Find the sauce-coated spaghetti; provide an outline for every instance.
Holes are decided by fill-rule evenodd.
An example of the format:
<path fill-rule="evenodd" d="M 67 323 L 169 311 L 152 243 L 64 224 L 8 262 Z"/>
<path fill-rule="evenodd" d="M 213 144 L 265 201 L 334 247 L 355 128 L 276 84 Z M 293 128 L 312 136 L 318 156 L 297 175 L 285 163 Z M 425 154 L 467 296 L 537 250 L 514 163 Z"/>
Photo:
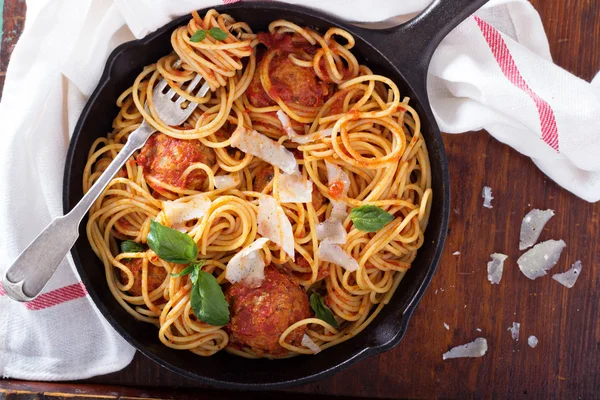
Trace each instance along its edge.
<path fill-rule="evenodd" d="M 97 139 L 89 153 L 83 185 L 86 192 L 145 118 L 157 131 L 115 177 L 90 211 L 86 234 L 93 249 L 104 264 L 107 282 L 114 297 L 134 318 L 157 325 L 160 341 L 166 346 L 208 356 L 224 349 L 245 357 L 285 357 L 297 354 L 312 354 L 354 337 L 367 327 L 389 301 L 423 243 L 432 199 L 430 165 L 418 115 L 393 81 L 359 64 L 351 51 L 355 43 L 351 34 L 335 27 L 322 34 L 284 20 L 272 21 L 268 32 L 255 34 L 248 25 L 211 9 L 203 18 L 194 12 L 188 25 L 177 28 L 170 37 L 174 52 L 146 67 L 116 102 L 120 110 L 107 137 Z M 182 126 L 167 126 L 159 119 L 152 102 L 152 90 L 163 77 L 178 95 L 199 105 Z M 197 97 L 184 89 L 197 73 L 202 75 L 212 88 L 205 97 Z M 188 261 L 171 262 L 165 251 L 188 253 L 197 248 Z M 175 243 L 178 231 L 192 240 Z M 224 298 L 227 302 L 225 311 L 217 305 Z M 219 285 L 210 286 L 213 277 Z"/>

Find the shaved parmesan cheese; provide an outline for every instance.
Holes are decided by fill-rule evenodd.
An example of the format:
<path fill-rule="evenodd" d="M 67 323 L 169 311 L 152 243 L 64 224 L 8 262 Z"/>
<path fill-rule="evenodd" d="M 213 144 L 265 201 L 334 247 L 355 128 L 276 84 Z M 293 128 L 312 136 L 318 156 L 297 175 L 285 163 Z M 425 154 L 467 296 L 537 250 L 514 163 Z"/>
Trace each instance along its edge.
<path fill-rule="evenodd" d="M 576 282 L 578 278 L 582 268 L 582 264 L 580 259 L 573 264 L 569 270 L 563 273 L 553 274 L 552 278 L 563 285 L 568 288 L 572 288 Z"/>
<path fill-rule="evenodd" d="M 340 266 L 349 271 L 356 271 L 358 268 L 358 264 L 356 260 L 350 255 L 343 250 L 338 244 L 329 243 L 325 242 L 321 242 L 318 249 L 318 255 L 320 259 L 324 261 L 333 263 Z"/>
<path fill-rule="evenodd" d="M 302 346 L 306 347 L 311 350 L 313 354 L 318 354 L 321 350 L 320 348 L 308 335 L 304 334 L 302 339 L 301 342 Z"/>
<path fill-rule="evenodd" d="M 237 175 L 222 175 L 220 176 L 215 176 L 215 185 L 216 189 L 223 190 L 234 188 L 240 184 L 240 180 Z"/>
<path fill-rule="evenodd" d="M 448 324 L 447 323 L 443 323 L 444 326 L 446 330 L 449 330 L 450 329 Z"/>
<path fill-rule="evenodd" d="M 168 224 L 172 226 L 177 226 L 194 219 L 198 219 L 203 217 L 209 209 L 211 205 L 211 200 L 201 194 L 187 197 L 185 202 L 181 201 L 163 201 L 163 210 Z"/>
<path fill-rule="evenodd" d="M 526 277 L 532 280 L 545 275 L 547 270 L 551 269 L 558 261 L 563 249 L 567 246 L 563 240 L 549 240 L 536 245 L 521 256 L 517 261 L 520 269 Z"/>
<path fill-rule="evenodd" d="M 270 239 L 265 238 L 259 238 L 244 248 L 239 252 L 228 262 L 226 270 L 226 278 L 229 282 L 234 283 L 244 281 L 253 286 L 259 286 L 264 279 L 264 271 L 265 263 L 262 257 L 260 256 L 259 251 Z"/>
<path fill-rule="evenodd" d="M 312 194 L 313 186 L 312 182 L 302 176 L 302 174 L 298 170 L 292 174 L 279 174 L 279 195 L 281 203 L 305 203 L 312 202 Z"/>
<path fill-rule="evenodd" d="M 326 129 L 318 131 L 305 135 L 298 135 L 291 139 L 292 142 L 300 144 L 305 144 L 319 140 L 326 137 L 330 137 L 332 133 L 332 129 Z"/>
<path fill-rule="evenodd" d="M 332 210 L 330 216 L 330 218 L 335 220 L 342 221 L 348 216 L 347 207 L 345 202 L 341 201 L 332 200 L 331 202 L 332 206 Z"/>
<path fill-rule="evenodd" d="M 324 242 L 338 244 L 346 244 L 347 233 L 342 224 L 339 220 L 328 219 L 323 222 L 318 224 L 316 228 L 317 239 Z"/>
<path fill-rule="evenodd" d="M 282 145 L 261 134 L 254 130 L 250 131 L 243 128 L 235 130 L 231 137 L 231 144 L 232 146 L 261 159 L 289 174 L 292 174 L 298 170 L 297 162 L 293 154 Z"/>
<path fill-rule="evenodd" d="M 508 331 L 510 331 L 513 340 L 517 341 L 519 340 L 520 328 L 520 323 L 514 322 L 513 321 L 512 327 L 508 328 Z"/>
<path fill-rule="evenodd" d="M 482 193 L 482 198 L 483 196 L 484 200 L 483 206 L 487 208 L 493 208 L 492 204 L 491 206 L 491 202 L 494 198 L 492 195 L 492 189 L 488 186 L 484 186 Z"/>
<path fill-rule="evenodd" d="M 295 256 L 293 231 L 292 226 L 283 209 L 272 196 L 264 195 L 259 200 L 258 215 L 257 219 L 258 225 L 258 233 L 279 245 L 293 260 Z"/>
<path fill-rule="evenodd" d="M 451 350 L 443 354 L 443 360 L 451 359 L 456 358 L 470 358 L 481 357 L 486 354 L 488 347 L 486 338 L 476 338 L 473 342 L 463 345 L 452 348 Z"/>
<path fill-rule="evenodd" d="M 347 174 L 343 170 L 342 168 L 335 164 L 325 161 L 327 172 L 329 185 L 335 182 L 341 182 L 343 185 L 342 195 L 346 197 L 350 184 L 350 180 Z"/>
<path fill-rule="evenodd" d="M 452 255 L 456 256 L 460 255 L 460 252 L 458 251 L 454 251 L 456 252 L 452 253 Z"/>
<path fill-rule="evenodd" d="M 327 129 L 315 132 L 311 134 L 305 135 L 301 135 L 296 132 L 293 128 L 289 116 L 282 110 L 278 110 L 276 114 L 284 129 L 289 139 L 293 142 L 301 144 L 306 144 L 318 140 L 322 138 L 331 136 L 332 132 L 332 129 Z"/>
<path fill-rule="evenodd" d="M 528 339 L 528 344 L 531 348 L 535 348 L 537 345 L 538 344 L 538 340 L 536 336 L 531 335 Z"/>
<path fill-rule="evenodd" d="M 507 258 L 507 255 L 502 254 L 498 253 L 494 253 L 490 255 L 492 261 L 487 263 L 488 279 L 492 284 L 499 284 L 502 277 L 504 262 Z"/>
<path fill-rule="evenodd" d="M 519 249 L 522 250 L 526 249 L 534 245 L 537 241 L 546 223 L 555 215 L 554 211 L 550 209 L 546 210 L 533 209 L 525 216 L 521 224 Z"/>

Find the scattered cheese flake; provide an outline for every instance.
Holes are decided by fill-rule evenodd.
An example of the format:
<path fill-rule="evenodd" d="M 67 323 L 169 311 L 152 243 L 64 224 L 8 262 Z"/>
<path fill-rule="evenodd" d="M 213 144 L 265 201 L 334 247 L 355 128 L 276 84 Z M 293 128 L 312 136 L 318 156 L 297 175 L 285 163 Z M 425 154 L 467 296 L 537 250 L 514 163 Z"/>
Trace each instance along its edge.
<path fill-rule="evenodd" d="M 473 342 L 463 345 L 455 347 L 443 354 L 443 360 L 451 359 L 456 358 L 468 358 L 481 357 L 486 354 L 488 347 L 486 338 L 476 338 Z"/>
<path fill-rule="evenodd" d="M 231 144 L 232 146 L 261 159 L 276 167 L 280 168 L 284 173 L 292 174 L 298 170 L 298 166 L 294 155 L 281 144 L 254 130 L 248 131 L 243 128 L 235 130 L 231 137 Z"/>
<path fill-rule="evenodd" d="M 493 260 L 487 263 L 488 279 L 492 284 L 498 284 L 501 280 L 503 272 L 504 261 L 507 259 L 507 255 L 499 253 L 494 253 L 489 256 Z"/>
<path fill-rule="evenodd" d="M 482 196 L 484 200 L 483 206 L 487 208 L 493 208 L 492 204 L 491 206 L 491 202 L 494 198 L 492 195 L 492 189 L 488 186 L 484 186 L 483 190 L 482 191 Z"/>
<path fill-rule="evenodd" d="M 568 288 L 572 288 L 576 282 L 581 272 L 582 264 L 580 260 L 577 260 L 571 267 L 569 270 L 563 273 L 553 274 L 552 278 L 563 285 Z"/>
<path fill-rule="evenodd" d="M 278 182 L 280 202 L 283 203 L 307 203 L 312 201 L 312 194 L 313 186 L 312 182 L 307 179 L 298 170 L 291 174 L 284 173 L 279 175 L 279 182 Z"/>
<path fill-rule="evenodd" d="M 264 271 L 265 263 L 262 257 L 260 256 L 259 251 L 270 239 L 265 238 L 259 238 L 244 248 L 239 252 L 228 262 L 226 270 L 226 278 L 229 282 L 234 283 L 245 281 L 253 286 L 259 286 L 264 279 Z"/>
<path fill-rule="evenodd" d="M 452 255 L 456 256 L 460 255 L 460 252 L 458 251 L 454 251 L 456 252 L 452 253 Z"/>
<path fill-rule="evenodd" d="M 349 189 L 350 185 L 350 181 L 349 176 L 345 173 L 341 167 L 335 164 L 325 161 L 329 185 L 335 182 L 340 182 L 343 184 L 342 195 L 345 196 Z"/>
<path fill-rule="evenodd" d="M 524 250 L 534 245 L 537 241 L 546 223 L 555 215 L 554 211 L 550 209 L 546 210 L 533 209 L 525 216 L 521 224 L 519 249 Z"/>
<path fill-rule="evenodd" d="M 258 233 L 280 246 L 293 260 L 295 256 L 294 241 L 292 226 L 283 209 L 272 196 L 266 195 L 262 195 L 259 200 L 258 215 L 257 219 L 258 227 Z"/>
<path fill-rule="evenodd" d="M 337 244 L 345 244 L 347 237 L 347 233 L 340 220 L 328 219 L 323 222 L 318 224 L 316 228 L 317 239 L 325 242 Z"/>
<path fill-rule="evenodd" d="M 318 255 L 320 259 L 326 262 L 330 262 L 340 266 L 349 271 L 356 271 L 358 268 L 358 264 L 356 260 L 350 255 L 343 250 L 338 244 L 329 243 L 325 242 L 321 242 L 318 249 Z"/>
<path fill-rule="evenodd" d="M 187 221 L 202 218 L 210 208 L 212 201 L 202 194 L 198 195 L 196 195 L 185 197 L 186 201 L 163 201 L 163 210 L 168 224 L 173 227 L 180 226 Z"/>
<path fill-rule="evenodd" d="M 479 328 L 476 328 L 476 331 L 481 332 L 483 331 Z"/>
<path fill-rule="evenodd" d="M 513 321 L 512 327 L 508 328 L 508 331 L 510 331 L 513 340 L 518 341 L 519 339 L 520 327 L 520 323 L 514 322 Z"/>
<path fill-rule="evenodd" d="M 296 131 L 292 128 L 291 123 L 291 121 L 288 115 L 282 110 L 277 110 L 276 114 L 284 129 L 289 139 L 295 138 L 298 135 Z"/>
<path fill-rule="evenodd" d="M 313 354 L 318 354 L 321 350 L 320 348 L 308 335 L 304 334 L 302 340 L 301 339 L 301 344 L 311 350 Z"/>
<path fill-rule="evenodd" d="M 535 348 L 537 346 L 538 342 L 538 340 L 536 336 L 531 335 L 528 339 L 528 345 L 533 348 Z"/>
<path fill-rule="evenodd" d="M 521 256 L 517 261 L 519 267 L 525 276 L 532 280 L 545 275 L 547 270 L 551 269 L 558 261 L 563 250 L 566 245 L 563 240 L 549 240 L 536 245 Z"/>
<path fill-rule="evenodd" d="M 219 176 L 215 176 L 215 185 L 216 189 L 223 190 L 234 188 L 240 184 L 240 180 L 237 175 L 221 175 Z"/>
<path fill-rule="evenodd" d="M 444 326 L 446 330 L 449 330 L 450 328 L 448 324 L 447 323 L 443 323 Z"/>
<path fill-rule="evenodd" d="M 330 128 L 321 130 L 314 132 L 310 134 L 302 135 L 297 135 L 291 139 L 292 142 L 300 144 L 305 144 L 316 141 L 323 138 L 331 136 L 333 130 Z"/>

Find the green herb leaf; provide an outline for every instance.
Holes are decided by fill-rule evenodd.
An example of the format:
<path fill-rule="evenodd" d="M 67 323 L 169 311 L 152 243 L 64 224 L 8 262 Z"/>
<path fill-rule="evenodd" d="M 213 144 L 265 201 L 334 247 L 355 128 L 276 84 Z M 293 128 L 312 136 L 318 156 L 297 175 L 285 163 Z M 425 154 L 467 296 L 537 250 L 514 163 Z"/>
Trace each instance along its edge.
<path fill-rule="evenodd" d="M 322 296 L 319 293 L 315 292 L 310 295 L 310 303 L 311 307 L 314 312 L 316 317 L 328 323 L 337 329 L 339 328 L 338 324 L 331 309 L 326 305 Z"/>
<path fill-rule="evenodd" d="M 225 40 L 228 36 L 228 33 L 217 27 L 213 27 L 215 28 L 211 28 L 208 32 L 209 35 L 215 39 L 221 41 Z"/>
<path fill-rule="evenodd" d="M 121 242 L 120 248 L 122 253 L 131 253 L 144 252 L 145 250 L 143 245 L 134 241 L 130 240 L 126 240 L 126 241 Z"/>
<path fill-rule="evenodd" d="M 350 217 L 354 224 L 354 225 L 358 230 L 368 232 L 375 232 L 381 229 L 395 218 L 393 215 L 374 205 L 365 205 L 353 209 L 350 213 Z"/>
<path fill-rule="evenodd" d="M 198 269 L 198 273 L 196 282 L 193 287 L 190 297 L 190 302 L 194 313 L 198 319 L 210 325 L 217 326 L 226 325 L 230 321 L 228 304 L 226 300 L 221 287 L 214 276 L 207 272 Z"/>
<path fill-rule="evenodd" d="M 191 36 L 190 41 L 193 42 L 199 42 L 203 41 L 206 37 L 206 31 L 204 30 L 198 30 Z"/>
<path fill-rule="evenodd" d="M 189 274 L 193 272 L 195 267 L 194 264 L 190 264 L 180 272 L 178 273 L 171 273 L 170 276 L 175 277 L 181 277 Z"/>
<path fill-rule="evenodd" d="M 198 249 L 196 244 L 190 236 L 186 234 L 164 226 L 151 220 L 150 231 L 147 237 L 147 242 L 150 248 L 162 259 L 166 261 L 182 264 L 186 264 L 194 262 L 198 255 Z"/>
<path fill-rule="evenodd" d="M 178 273 L 171 273 L 170 275 L 174 277 L 179 277 L 184 276 L 189 274 L 192 284 L 195 284 L 197 280 L 198 274 L 198 273 L 203 265 L 205 264 L 205 260 L 200 260 L 197 262 L 189 265 L 180 272 Z"/>

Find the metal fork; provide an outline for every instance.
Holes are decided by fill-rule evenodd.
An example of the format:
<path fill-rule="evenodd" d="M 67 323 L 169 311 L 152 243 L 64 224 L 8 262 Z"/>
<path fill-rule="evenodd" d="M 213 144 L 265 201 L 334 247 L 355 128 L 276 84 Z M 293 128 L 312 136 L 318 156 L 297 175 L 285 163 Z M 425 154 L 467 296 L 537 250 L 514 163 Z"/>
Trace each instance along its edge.
<path fill-rule="evenodd" d="M 38 235 L 18 257 L 4 275 L 2 283 L 4 290 L 8 296 L 15 300 L 25 302 L 30 301 L 39 295 L 75 242 L 79 235 L 79 224 L 90 208 L 128 159 L 133 155 L 136 150 L 140 149 L 155 131 L 144 119 L 142 123 L 135 131 L 130 134 L 126 143 L 115 158 L 90 189 L 68 214 L 56 218 Z M 181 107 L 186 98 L 180 97 L 173 101 L 176 93 L 172 88 L 167 93 L 163 93 L 168 83 L 164 78 L 155 87 L 153 91 L 153 103 L 159 118 L 167 125 L 181 125 L 197 107 L 197 103 L 190 102 L 185 109 Z M 185 90 L 191 94 L 203 79 L 201 75 L 196 75 Z M 198 92 L 199 97 L 204 97 L 210 88 L 206 80 Z"/>

